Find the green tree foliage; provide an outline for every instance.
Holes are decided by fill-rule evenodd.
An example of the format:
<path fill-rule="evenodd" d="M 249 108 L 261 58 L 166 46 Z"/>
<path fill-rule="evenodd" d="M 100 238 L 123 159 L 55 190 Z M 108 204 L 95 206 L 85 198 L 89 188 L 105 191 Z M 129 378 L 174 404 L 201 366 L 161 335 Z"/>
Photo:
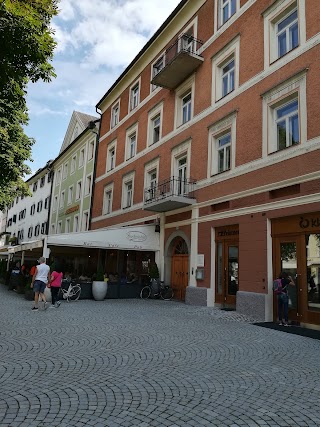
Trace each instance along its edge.
<path fill-rule="evenodd" d="M 56 44 L 53 38 L 53 31 L 50 25 L 51 20 L 58 12 L 57 5 L 59 0 L 0 0 L 0 134 L 0 209 L 2 209 L 12 201 L 17 195 L 28 194 L 28 187 L 23 180 L 24 176 L 30 172 L 30 168 L 24 163 L 31 158 L 31 151 L 34 141 L 25 134 L 23 128 L 28 122 L 28 111 L 26 103 L 27 83 L 42 80 L 48 83 L 55 75 L 54 70 L 50 62 L 53 56 L 54 49 Z"/>

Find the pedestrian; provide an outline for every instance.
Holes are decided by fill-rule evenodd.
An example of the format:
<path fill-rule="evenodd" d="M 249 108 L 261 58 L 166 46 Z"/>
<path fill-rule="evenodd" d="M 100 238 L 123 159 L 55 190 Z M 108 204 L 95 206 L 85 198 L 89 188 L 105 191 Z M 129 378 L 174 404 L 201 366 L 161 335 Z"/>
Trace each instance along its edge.
<path fill-rule="evenodd" d="M 59 265 L 56 265 L 54 270 L 52 271 L 51 276 L 51 281 L 49 285 L 47 286 L 51 288 L 51 297 L 52 299 L 50 308 L 57 308 L 59 307 L 61 303 L 58 298 L 58 294 L 61 287 L 62 280 L 63 278 L 63 274 Z"/>
<path fill-rule="evenodd" d="M 34 311 L 38 311 L 39 294 L 44 304 L 44 309 L 48 308 L 45 296 L 44 291 L 48 283 L 50 284 L 50 267 L 46 263 L 45 257 L 40 257 L 38 261 L 39 263 L 32 278 L 31 286 L 34 290 L 34 305 L 32 309 Z"/>
<path fill-rule="evenodd" d="M 281 279 L 281 288 L 280 292 L 277 296 L 278 304 L 278 313 L 279 325 L 289 326 L 288 325 L 288 304 L 289 300 L 288 293 L 288 287 L 291 286 L 295 286 L 295 284 L 291 276 L 288 275 L 288 273 L 283 271 L 279 276 L 279 279 Z"/>

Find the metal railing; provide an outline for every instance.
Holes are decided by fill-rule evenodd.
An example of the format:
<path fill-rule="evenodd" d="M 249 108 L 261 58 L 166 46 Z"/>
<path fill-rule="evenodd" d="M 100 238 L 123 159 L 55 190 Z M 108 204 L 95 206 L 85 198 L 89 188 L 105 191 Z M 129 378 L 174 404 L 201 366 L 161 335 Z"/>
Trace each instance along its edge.
<path fill-rule="evenodd" d="M 178 55 L 179 53 L 184 52 L 191 54 L 199 55 L 199 50 L 203 44 L 202 40 L 197 39 L 192 36 L 187 34 L 183 34 L 166 50 L 165 55 L 165 66 L 169 65 Z"/>
<path fill-rule="evenodd" d="M 166 198 L 174 196 L 184 197 L 192 199 L 196 198 L 194 194 L 196 181 L 192 179 L 182 179 L 178 177 L 170 177 L 157 185 L 153 185 L 149 187 L 144 190 L 144 203 L 146 204 L 165 199 Z"/>

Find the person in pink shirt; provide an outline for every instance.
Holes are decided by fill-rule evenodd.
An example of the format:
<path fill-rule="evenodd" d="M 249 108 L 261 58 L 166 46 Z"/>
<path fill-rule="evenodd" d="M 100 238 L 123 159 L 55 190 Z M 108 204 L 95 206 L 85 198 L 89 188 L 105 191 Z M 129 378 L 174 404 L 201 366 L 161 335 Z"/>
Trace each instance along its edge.
<path fill-rule="evenodd" d="M 61 302 L 58 299 L 58 295 L 61 285 L 63 277 L 63 274 L 60 267 L 56 266 L 55 270 L 51 272 L 51 281 L 50 286 L 51 290 L 52 304 L 49 308 L 57 308 L 59 307 Z"/>

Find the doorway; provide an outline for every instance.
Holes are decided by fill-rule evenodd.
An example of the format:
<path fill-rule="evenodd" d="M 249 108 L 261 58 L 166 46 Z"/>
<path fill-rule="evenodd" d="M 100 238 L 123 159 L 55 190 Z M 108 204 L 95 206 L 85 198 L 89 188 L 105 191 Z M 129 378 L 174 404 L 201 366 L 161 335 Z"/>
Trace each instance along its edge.
<path fill-rule="evenodd" d="M 234 308 L 236 305 L 236 294 L 239 288 L 239 242 L 238 237 L 239 233 L 237 225 L 232 227 L 222 228 L 216 230 L 216 271 L 215 302 L 222 305 L 226 308 Z"/>
<path fill-rule="evenodd" d="M 186 289 L 188 285 L 188 275 L 189 261 L 188 248 L 186 242 L 181 238 L 177 238 L 174 242 L 172 255 L 171 266 L 171 284 L 174 294 L 174 298 L 181 301 L 185 300 Z"/>

